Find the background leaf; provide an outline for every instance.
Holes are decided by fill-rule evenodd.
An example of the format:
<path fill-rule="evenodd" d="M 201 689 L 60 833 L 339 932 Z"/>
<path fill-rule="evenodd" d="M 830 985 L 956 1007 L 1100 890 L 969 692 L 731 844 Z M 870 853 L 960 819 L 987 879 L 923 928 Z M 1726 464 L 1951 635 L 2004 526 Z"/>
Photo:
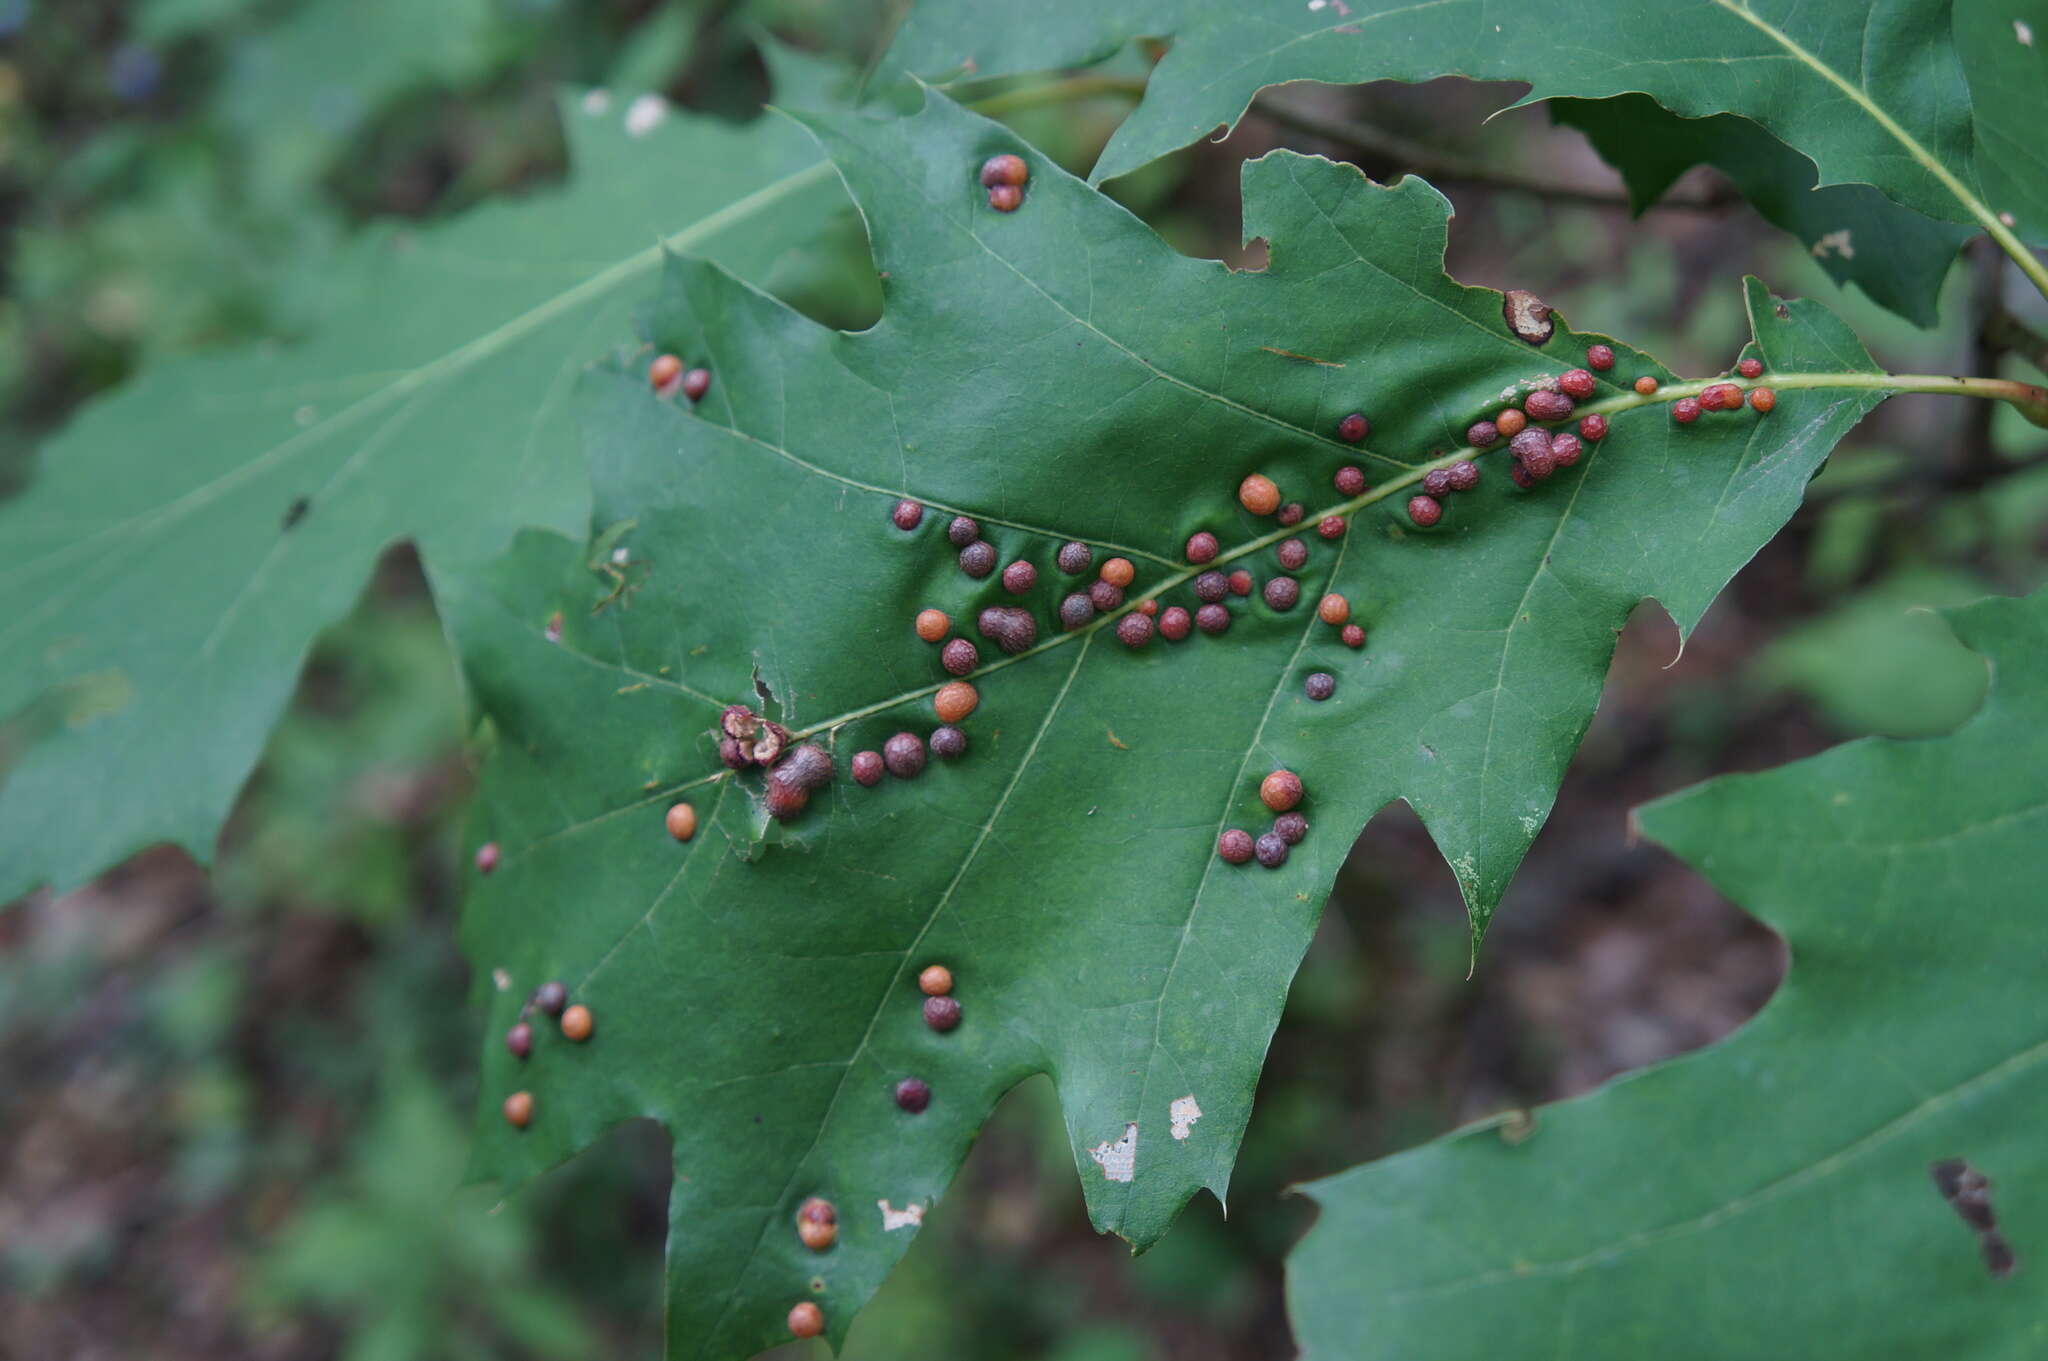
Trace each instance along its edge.
<path fill-rule="evenodd" d="M 2043 870 L 2040 771 L 2048 753 L 2048 596 L 1989 600 L 1950 613 L 1958 636 L 1985 656 L 1996 676 L 1984 711 L 1954 737 L 1915 743 L 1868 739 L 1763 775 L 1724 777 L 1643 809 L 1642 826 L 1784 934 L 1793 960 L 1787 982 L 1761 1015 L 1729 1041 L 1525 1117 L 1507 1117 L 1308 1187 L 1322 1216 L 1290 1261 L 1290 1310 L 1306 1357 L 1470 1357 L 1542 1337 L 1581 1357 L 1778 1355 L 2019 1358 L 2048 1344 L 2038 1282 L 2048 1171 L 2037 1132 L 2048 1111 L 2048 1033 L 2042 1029 L 2038 962 L 2048 943 L 2035 889 Z M 2004 1280 L 1989 1271 L 1977 1237 L 1929 1180 L 1930 1163 L 1960 1157 L 1988 1178 L 1997 1227 L 2022 1255 L 2018 1273 Z"/>
<path fill-rule="evenodd" d="M 1633 209 L 1639 213 L 1654 203 L 1693 165 L 1708 164 L 1725 174 L 1763 217 L 1803 242 L 1823 269 L 1839 283 L 1858 285 L 1875 301 L 1926 328 L 1936 324 L 1940 289 L 1957 252 L 1975 231 L 1903 208 L 1866 184 L 1817 185 L 1818 174 L 1812 162 L 1748 120 L 1730 115 L 1686 119 L 1670 113 L 1646 96 L 1626 95 L 1610 100 L 1553 99 L 1549 106 L 1555 120 L 1582 131 L 1600 154 L 1623 174 Z"/>
<path fill-rule="evenodd" d="M 10 769 L 0 796 L 0 900 L 45 880 L 65 887 L 143 845 L 171 840 L 202 858 L 289 693 L 312 637 L 349 608 L 373 557 L 395 539 L 418 538 L 431 574 L 446 557 L 492 553 L 521 525 L 582 531 L 589 501 L 565 405 L 576 372 L 599 341 L 627 324 L 636 281 L 651 276 L 663 237 L 759 276 L 841 200 L 808 138 L 775 119 L 738 128 L 593 94 L 565 110 L 576 172 L 567 188 L 480 210 L 443 228 L 370 232 L 332 266 L 331 295 L 341 301 L 315 339 L 297 347 L 167 364 L 90 409 L 46 449 L 38 482 L 0 508 L 0 642 L 19 663 L 0 676 L 0 713 L 12 713 L 42 696 L 113 683 L 124 700 L 57 726 Z M 101 801 L 106 787 L 148 795 Z"/>
<path fill-rule="evenodd" d="M 477 696 L 501 737 L 483 778 L 480 830 L 504 855 L 469 901 L 464 942 L 490 1000 L 477 1170 L 517 1182 L 633 1116 L 661 1118 L 677 1141 L 669 1255 L 671 1354 L 731 1356 L 779 1339 L 789 1305 L 815 1293 L 837 1337 L 910 1237 L 874 1208 L 935 1201 L 992 1103 L 1030 1071 L 1054 1075 L 1094 1224 L 1146 1246 L 1199 1187 L 1224 1194 L 1261 1058 L 1323 897 L 1357 829 L 1396 797 L 1413 803 L 1455 867 L 1479 931 L 1538 826 L 1595 705 L 1617 630 L 1643 595 L 1657 594 L 1684 630 L 1789 512 L 1834 441 L 1879 393 L 1788 387 L 1775 413 L 1675 426 L 1661 402 L 1618 393 L 1656 363 L 1627 349 L 1601 391 L 1614 430 L 1577 468 L 1527 495 L 1508 488 L 1498 457 L 1432 534 L 1390 514 L 1426 459 L 1527 383 L 1579 363 L 1590 338 L 1564 326 L 1539 350 L 1508 333 L 1497 292 L 1460 287 L 1440 272 L 1448 204 L 1419 179 L 1379 188 L 1345 166 L 1279 153 L 1245 167 L 1246 229 L 1273 246 L 1264 273 L 1190 259 L 1000 129 L 933 95 L 915 117 L 813 119 L 868 220 L 890 307 L 871 331 L 831 333 L 704 263 L 677 261 L 653 329 L 656 343 L 715 374 L 694 410 L 652 396 L 641 356 L 592 381 L 593 544 L 531 534 L 490 572 L 441 596 Z M 1256 469 L 1321 513 L 1358 512 L 1345 537 L 1314 546 L 1293 613 L 1240 601 L 1229 633 L 1128 653 L 1104 625 L 1059 633 L 1049 607 L 1069 589 L 1052 556 L 1067 537 L 1138 563 L 1134 594 L 1192 606 L 1181 546 L 1203 527 L 1263 577 L 1284 531 L 1240 512 L 1232 491 Z M 986 643 L 967 757 L 867 791 L 844 778 L 848 758 L 902 728 L 926 731 L 940 668 L 909 626 L 918 607 L 941 606 L 968 636 L 979 607 L 1019 599 L 961 575 L 943 529 L 955 511 L 973 513 L 1004 559 L 1035 562 L 1038 647 L 1011 659 Z M 837 748 L 841 778 L 795 823 L 767 825 L 758 777 L 722 773 L 709 732 L 723 704 L 755 700 L 757 680 L 781 721 Z M 1819 383 L 1869 361 L 1826 312 L 1750 285 L 1749 300 L 1764 362 Z M 1257 780 L 1276 765 L 1302 772 L 1313 830 L 1279 874 L 1217 861 L 1218 831 L 1258 823 Z M 549 1035 L 523 1067 L 498 1042 L 535 985 L 552 977 L 596 1012 L 598 1037 L 574 1048 Z M 949 1036 L 923 1027 L 914 977 L 933 959 L 954 967 L 967 1020 Z M 1033 178 L 1020 212 L 992 213 L 974 172 L 999 149 L 1030 156 Z M 813 1193 L 839 1204 L 841 1245 L 822 1260 L 798 1247 L 789 1216 Z M 1324 589 L 1346 592 L 1372 641 L 1354 653 L 1311 610 Z M 1388 481 L 1349 502 L 1323 488 L 1353 459 Z M 938 1093 L 925 1115 L 898 1112 L 889 1085 L 915 1073 Z M 680 849 L 662 829 L 675 797 L 693 800 L 703 829 Z M 530 1089 L 541 1112 L 524 1132 L 498 1120 L 499 1100 Z M 1366 450 L 1327 434 L 1356 407 L 1376 423 Z M 930 506 L 915 534 L 891 527 L 890 508 L 906 493 Z M 1134 1176 L 1112 1181 L 1097 1163 L 1134 1138 Z M 1301 679 L 1318 668 L 1339 676 L 1334 700 L 1310 703 Z M 1176 1139 L 1171 1109 L 1186 1097 L 1202 1114 Z"/>
<path fill-rule="evenodd" d="M 1991 214 L 2012 211 L 2020 236 L 2040 241 L 2048 227 L 2034 190 L 2016 186 L 2040 181 L 2033 139 L 2012 134 L 2037 122 L 2040 82 L 2026 79 L 2038 57 L 2015 42 L 2010 17 L 1957 13 L 1971 46 L 1969 78 L 1950 34 L 1949 6 L 1924 0 L 1877 0 L 1852 25 L 1837 10 L 1782 1 L 1651 0 L 1595 17 L 1565 0 L 1503 8 L 1473 0 L 1417 5 L 1384 0 L 1340 0 L 1254 9 L 1217 0 L 1056 0 L 1046 5 L 993 11 L 979 5 L 926 3 L 906 23 L 890 56 L 895 67 L 930 77 L 987 76 L 1095 62 L 1136 36 L 1171 40 L 1138 106 L 1106 149 L 1092 177 L 1110 180 L 1238 120 L 1261 88 L 1299 79 L 1344 84 L 1380 79 L 1419 81 L 1446 75 L 1530 82 L 1525 102 L 1561 96 L 1597 99 L 1640 92 L 1681 117 L 1740 114 L 1817 163 L 1823 184 L 1869 183 L 1903 206 L 1935 218 L 1998 230 Z M 1989 94 L 1981 127 L 1971 100 L 1980 90 Z"/>

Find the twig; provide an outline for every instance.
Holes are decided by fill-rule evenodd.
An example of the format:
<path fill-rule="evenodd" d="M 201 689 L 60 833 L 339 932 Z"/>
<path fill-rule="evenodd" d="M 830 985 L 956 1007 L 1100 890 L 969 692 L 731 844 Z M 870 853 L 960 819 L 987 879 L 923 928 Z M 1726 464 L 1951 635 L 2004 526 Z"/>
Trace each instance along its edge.
<path fill-rule="evenodd" d="M 1982 343 L 1992 351 L 2018 355 L 2038 368 L 2048 372 L 2048 340 L 2015 315 L 2001 308 L 1992 312 L 1985 322 L 1982 331 Z"/>

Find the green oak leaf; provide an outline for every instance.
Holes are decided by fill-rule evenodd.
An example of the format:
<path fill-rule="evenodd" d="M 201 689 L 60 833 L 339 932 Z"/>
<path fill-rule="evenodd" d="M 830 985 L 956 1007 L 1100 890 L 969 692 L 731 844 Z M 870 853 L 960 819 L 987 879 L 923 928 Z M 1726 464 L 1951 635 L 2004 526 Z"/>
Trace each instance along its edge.
<path fill-rule="evenodd" d="M 1687 119 L 1740 114 L 1817 164 L 1821 184 L 1868 184 L 1919 214 L 1989 230 L 2010 250 L 2020 250 L 2014 235 L 2048 241 L 2038 135 L 2045 102 L 2038 49 L 2017 43 L 2010 13 L 1968 0 L 1951 17 L 1949 0 L 1877 0 L 1853 9 L 1785 0 L 1648 0 L 1595 12 L 1572 0 L 1503 5 L 1485 0 L 1319 0 L 1253 7 L 1227 0 L 1050 0 L 1040 5 L 993 7 L 959 0 L 925 1 L 904 25 L 888 59 L 891 68 L 925 76 L 992 75 L 1093 63 L 1138 36 L 1171 39 L 1137 107 L 1110 141 L 1093 173 L 1098 181 L 1113 178 L 1235 122 L 1262 88 L 1295 80 L 1345 84 L 1380 79 L 1420 81 L 1447 75 L 1529 82 L 1528 102 L 1561 96 L 1600 99 L 1639 92 Z"/>
<path fill-rule="evenodd" d="M 1988 201 L 1994 210 L 2012 214 L 2030 241 L 2048 240 L 2048 152 L 2044 152 L 2042 133 L 2048 122 L 2048 9 L 2037 3 L 2013 3 L 2009 0 L 1954 0 L 1953 40 L 1976 112 L 1973 122 L 1974 150 Z"/>
<path fill-rule="evenodd" d="M 437 582 L 443 557 L 493 553 L 524 525 L 581 533 L 590 500 L 567 402 L 577 374 L 601 338 L 618 334 L 655 273 L 664 239 L 758 276 L 788 254 L 843 197 L 811 140 L 779 118 L 741 127 L 677 114 L 627 127 L 638 104 L 594 94 L 564 104 L 574 170 L 568 186 L 480 209 L 440 228 L 374 230 L 339 255 L 324 286 L 338 303 L 308 342 L 165 364 L 91 407 L 43 451 L 39 478 L 0 510 L 0 716 L 83 692 L 118 697 L 72 713 L 13 763 L 0 790 L 0 903 L 45 880 L 61 888 L 154 841 L 177 842 L 202 858 L 284 705 L 314 636 L 350 609 L 373 559 L 394 540 L 416 538 Z"/>
<path fill-rule="evenodd" d="M 1611 100 L 1552 99 L 1550 109 L 1554 120 L 1582 131 L 1602 157 L 1622 173 L 1634 211 L 1644 212 L 1691 166 L 1707 163 L 1723 173 L 1766 220 L 1797 237 L 1837 283 L 1859 285 L 1874 301 L 1925 328 L 1936 324 L 1940 288 L 1959 249 L 1975 232 L 1902 207 L 1866 184 L 1818 185 L 1815 165 L 1749 120 L 1731 115 L 1687 119 L 1671 113 L 1644 95 L 1627 95 Z"/>
<path fill-rule="evenodd" d="M 1763 1012 L 1729 1040 L 1526 1116 L 1499 1119 L 1308 1186 L 1321 1215 L 1288 1262 L 1290 1312 L 1306 1358 L 1463 1358 L 1543 1347 L 1581 1358 L 1853 1357 L 2023 1359 L 2048 1349 L 2039 1253 L 2048 1236 L 2048 1012 L 2041 1003 L 2048 922 L 2039 909 L 2048 840 L 2048 595 L 1984 601 L 1949 612 L 1955 631 L 1993 670 L 1987 706 L 1954 736 L 1913 742 L 1869 738 L 1764 774 L 1724 777 L 1644 808 L 1641 826 L 1786 937 L 1791 973 Z M 1932 1165 L 1960 1158 L 1990 1181 L 1990 1207 L 2019 1267 L 2001 1278 L 1978 1235 L 1938 1191 Z"/>
<path fill-rule="evenodd" d="M 779 1339 L 791 1304 L 815 1297 L 836 1339 L 912 1236 L 904 1211 L 938 1199 L 993 1103 L 1030 1072 L 1053 1075 L 1093 1223 L 1145 1247 L 1199 1188 L 1223 1197 L 1266 1045 L 1328 889 L 1359 828 L 1396 798 L 1414 805 L 1456 869 L 1478 934 L 1539 825 L 1594 710 L 1618 630 L 1647 594 L 1689 631 L 1726 580 L 1784 521 L 1836 439 L 1880 397 L 1857 342 L 1821 308 L 1748 287 L 1757 348 L 1781 387 L 1778 409 L 1674 425 L 1666 405 L 1626 386 L 1663 368 L 1625 346 L 1594 401 L 1613 428 L 1578 466 L 1522 493 L 1495 457 L 1432 533 L 1396 514 L 1426 468 L 1455 461 L 1467 423 L 1581 359 L 1592 337 L 1563 326 L 1540 348 L 1509 333 L 1498 292 L 1461 286 L 1442 273 L 1449 203 L 1419 179 L 1381 188 L 1345 165 L 1279 152 L 1244 167 L 1245 232 L 1271 242 L 1263 273 L 1189 258 L 999 127 L 932 95 L 917 115 L 810 119 L 864 213 L 888 298 L 883 321 L 858 335 L 825 330 L 707 263 L 678 259 L 652 323 L 654 341 L 715 374 L 694 410 L 654 396 L 636 359 L 591 376 L 587 436 L 596 508 L 590 542 L 539 533 L 440 597 L 473 687 L 500 740 L 482 775 L 477 836 L 503 855 L 467 902 L 463 939 L 489 1008 L 476 1171 L 516 1184 L 633 1117 L 660 1119 L 676 1141 L 668 1263 L 671 1356 L 738 1356 Z M 1240 510 L 1233 491 L 1255 470 L 1307 505 L 1302 603 L 1289 612 L 1238 599 L 1228 633 L 1127 650 L 1104 617 L 1062 633 L 1053 604 L 1088 579 L 1060 573 L 1054 550 L 1071 538 L 1137 565 L 1126 604 L 1195 605 L 1182 546 L 1204 528 L 1224 542 L 1216 565 L 1271 576 L 1281 530 Z M 966 756 L 867 790 L 846 777 L 851 756 L 902 730 L 930 732 L 941 667 L 910 624 L 920 607 L 941 607 L 983 649 Z M 835 751 L 840 777 L 795 822 L 767 822 L 759 775 L 723 772 L 711 734 L 722 706 L 760 697 L 783 724 Z M 1301 773 L 1311 831 L 1277 872 L 1218 860 L 1221 829 L 1265 826 L 1256 786 L 1275 766 Z M 596 1038 L 574 1047 L 547 1029 L 525 1065 L 499 1043 L 537 984 L 552 978 L 595 1012 Z M 953 514 L 973 515 L 1003 561 L 1034 562 L 1039 584 L 1022 597 L 963 575 L 944 530 Z M 966 1021 L 948 1036 L 923 1026 L 916 974 L 934 960 L 954 969 Z M 1031 182 L 1018 212 L 992 212 L 975 170 L 999 150 L 1028 158 Z M 977 636 L 977 611 L 999 603 L 1030 609 L 1039 641 L 1014 657 Z M 838 1205 L 840 1245 L 821 1258 L 798 1245 L 791 1216 L 813 1194 Z M 1346 593 L 1370 641 L 1350 650 L 1312 607 L 1325 590 Z M 894 1107 L 891 1084 L 915 1074 L 936 1093 L 921 1116 Z M 663 831 L 666 809 L 688 799 L 702 828 L 682 846 Z M 524 1088 L 538 1104 L 523 1132 L 497 1118 L 499 1101 Z M 1330 479 L 1355 461 L 1380 485 L 1347 500 Z M 1355 408 L 1375 423 L 1364 448 L 1330 433 Z M 1309 702 L 1302 679 L 1319 668 L 1338 677 L 1333 699 Z M 929 507 L 914 533 L 890 523 L 904 495 Z M 1325 513 L 1353 517 L 1335 542 L 1312 532 Z"/>

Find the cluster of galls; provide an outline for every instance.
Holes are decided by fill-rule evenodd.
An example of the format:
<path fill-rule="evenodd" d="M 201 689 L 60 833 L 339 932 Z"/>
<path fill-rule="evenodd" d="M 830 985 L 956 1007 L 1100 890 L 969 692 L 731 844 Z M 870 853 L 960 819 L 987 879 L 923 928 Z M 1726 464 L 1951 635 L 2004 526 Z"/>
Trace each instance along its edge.
<path fill-rule="evenodd" d="M 1580 420 L 1577 433 L 1549 429 L 1536 422 L 1556 424 L 1569 420 L 1579 402 L 1592 397 L 1598 388 L 1592 372 L 1578 367 L 1548 380 L 1525 397 L 1521 408 L 1504 408 L 1493 417 L 1475 422 L 1466 430 L 1467 443 L 1478 449 L 1490 449 L 1505 439 L 1512 458 L 1511 479 L 1524 490 L 1579 461 L 1587 445 L 1605 438 L 1609 427 L 1605 416 L 1595 412 Z M 1462 460 L 1448 468 L 1433 470 L 1423 478 L 1423 493 L 1409 501 L 1409 518 L 1420 527 L 1428 528 L 1441 520 L 1443 494 L 1477 485 L 1477 470 Z M 1593 346 L 1587 352 L 1589 364 L 1597 369 L 1611 367 L 1614 355 L 1608 346 Z"/>
<path fill-rule="evenodd" d="M 722 711 L 719 728 L 719 751 L 722 764 L 734 771 L 766 767 L 765 801 L 768 812 L 779 820 L 791 820 L 804 810 L 813 791 L 830 785 L 836 774 L 834 759 L 823 747 L 809 743 L 791 746 L 789 730 L 739 703 Z M 684 803 L 670 808 L 669 833 L 685 842 L 695 833 L 695 813 Z"/>
<path fill-rule="evenodd" d="M 589 1009 L 581 1004 L 570 1005 L 565 984 L 552 980 L 537 987 L 522 1007 L 518 1020 L 506 1033 L 504 1041 L 509 1052 L 523 1064 L 534 1050 L 535 1034 L 529 1018 L 537 1011 L 556 1020 L 564 1039 L 580 1044 L 589 1039 L 594 1030 L 594 1019 Z M 516 1129 L 526 1129 L 533 1117 L 536 1102 L 529 1091 L 519 1090 L 506 1097 L 501 1108 L 504 1119 Z"/>
<path fill-rule="evenodd" d="M 1259 790 L 1261 801 L 1277 815 L 1269 830 L 1255 839 L 1247 832 L 1238 828 L 1227 829 L 1218 838 L 1218 855 L 1229 864 L 1243 864 L 1255 859 L 1267 869 L 1277 869 L 1286 862 L 1291 847 L 1305 838 L 1307 827 L 1305 816 L 1295 810 L 1304 796 L 1304 787 L 1298 775 L 1284 768 L 1270 772 L 1262 781 Z"/>
<path fill-rule="evenodd" d="M 671 353 L 663 353 L 650 362 L 648 380 L 658 396 L 664 399 L 672 398 L 679 392 L 693 404 L 702 399 L 710 387 L 712 376 L 708 368 L 698 367 L 685 370 L 682 359 Z"/>
<path fill-rule="evenodd" d="M 1024 189 L 1029 177 L 1028 166 L 1022 158 L 1014 154 L 1004 153 L 989 157 L 980 168 L 979 183 L 986 188 L 988 205 L 997 211 L 1006 213 L 1014 211 L 1021 205 Z"/>

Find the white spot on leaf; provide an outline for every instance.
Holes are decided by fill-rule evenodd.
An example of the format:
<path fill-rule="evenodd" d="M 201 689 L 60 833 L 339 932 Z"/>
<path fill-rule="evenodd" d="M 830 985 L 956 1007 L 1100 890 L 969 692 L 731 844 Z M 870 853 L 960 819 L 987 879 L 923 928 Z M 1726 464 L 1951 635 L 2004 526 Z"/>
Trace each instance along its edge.
<path fill-rule="evenodd" d="M 2023 46 L 2033 46 L 2033 32 L 2031 28 L 2025 21 L 2015 18 L 2012 22 L 2016 38 Z"/>
<path fill-rule="evenodd" d="M 588 116 L 598 116 L 604 114 L 610 107 L 610 93 L 603 89 L 591 89 L 585 93 L 581 102 L 582 111 Z"/>
<path fill-rule="evenodd" d="M 1126 1125 L 1122 1136 L 1115 1143 L 1103 1142 L 1089 1150 L 1091 1158 L 1100 1165 L 1106 1180 L 1128 1183 L 1134 1179 L 1135 1153 L 1138 1136 L 1138 1125 L 1133 1122 Z"/>
<path fill-rule="evenodd" d="M 627 111 L 624 122 L 625 131 L 631 136 L 638 137 L 647 135 L 665 119 L 668 113 L 668 102 L 657 94 L 643 94 L 633 100 Z"/>
<path fill-rule="evenodd" d="M 920 1226 L 925 1212 L 925 1206 L 914 1202 L 910 1203 L 902 1210 L 894 1209 L 887 1199 L 877 1201 L 882 1216 L 883 1230 L 887 1232 Z"/>
<path fill-rule="evenodd" d="M 1817 240 L 1812 247 L 1812 253 L 1816 259 L 1826 259 L 1830 253 L 1838 254 L 1843 259 L 1853 259 L 1855 254 L 1849 229 L 1841 229 L 1826 234 Z"/>
<path fill-rule="evenodd" d="M 510 989 L 512 980 L 509 972 L 502 967 L 493 968 L 492 975 L 493 983 L 497 990 L 502 992 Z"/>
<path fill-rule="evenodd" d="M 1171 1137 L 1176 1140 L 1184 1140 L 1189 1136 L 1193 1123 L 1201 1118 L 1202 1112 L 1194 1095 L 1190 1094 L 1171 1101 L 1169 1109 L 1170 1129 Z"/>

